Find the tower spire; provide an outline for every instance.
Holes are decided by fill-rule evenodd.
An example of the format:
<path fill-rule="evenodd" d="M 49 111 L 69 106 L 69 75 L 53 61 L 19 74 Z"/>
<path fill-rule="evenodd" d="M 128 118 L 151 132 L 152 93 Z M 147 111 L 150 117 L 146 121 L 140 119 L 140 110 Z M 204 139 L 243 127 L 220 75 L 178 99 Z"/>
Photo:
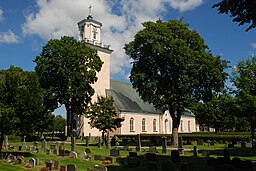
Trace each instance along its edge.
<path fill-rule="evenodd" d="M 87 19 L 93 19 L 92 12 L 92 6 L 90 4 L 89 9 L 89 11 Z"/>

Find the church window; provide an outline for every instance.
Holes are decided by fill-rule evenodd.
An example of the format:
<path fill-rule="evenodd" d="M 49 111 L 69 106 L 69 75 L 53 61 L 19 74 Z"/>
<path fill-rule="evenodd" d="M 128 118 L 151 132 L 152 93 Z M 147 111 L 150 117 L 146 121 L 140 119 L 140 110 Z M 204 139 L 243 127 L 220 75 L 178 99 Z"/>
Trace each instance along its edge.
<path fill-rule="evenodd" d="M 188 121 L 188 132 L 191 132 L 190 123 L 190 121 Z"/>
<path fill-rule="evenodd" d="M 172 132 L 172 121 L 170 119 L 169 123 L 170 127 L 170 132 Z"/>
<path fill-rule="evenodd" d="M 134 130 L 134 118 L 130 118 L 130 132 L 133 132 Z"/>
<path fill-rule="evenodd" d="M 183 121 L 181 119 L 180 124 L 180 131 L 183 132 Z"/>
<path fill-rule="evenodd" d="M 166 119 L 165 122 L 165 134 L 169 133 L 168 132 L 168 126 L 169 128 L 168 123 L 168 119 Z"/>
<path fill-rule="evenodd" d="M 156 132 L 157 130 L 157 125 L 156 127 L 157 122 L 155 118 L 153 121 L 153 131 Z"/>
<path fill-rule="evenodd" d="M 146 130 L 146 119 L 144 117 L 142 120 L 142 131 L 145 132 Z"/>

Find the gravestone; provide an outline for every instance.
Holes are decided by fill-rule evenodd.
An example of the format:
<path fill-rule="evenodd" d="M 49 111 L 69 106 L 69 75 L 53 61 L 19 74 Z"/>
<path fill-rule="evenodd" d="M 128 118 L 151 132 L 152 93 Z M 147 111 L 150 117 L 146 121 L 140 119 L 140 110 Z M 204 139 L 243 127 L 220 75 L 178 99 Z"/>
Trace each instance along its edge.
<path fill-rule="evenodd" d="M 162 144 L 163 142 L 162 149 L 162 153 L 165 154 L 166 154 L 167 150 L 167 139 L 166 141 L 167 138 L 166 137 L 162 137 Z"/>
<path fill-rule="evenodd" d="M 24 149 L 26 149 L 26 145 L 27 147 L 26 142 L 26 136 L 23 136 L 23 141 L 22 145 Z"/>
<path fill-rule="evenodd" d="M 161 167 L 161 171 L 174 171 L 175 170 L 174 165 L 172 162 L 173 161 L 168 160 L 163 162 L 162 161 Z"/>
<path fill-rule="evenodd" d="M 81 152 L 80 154 L 80 158 L 85 158 L 86 156 L 86 152 Z"/>
<path fill-rule="evenodd" d="M 85 150 L 86 154 L 91 154 L 91 149 L 90 148 L 86 148 Z"/>
<path fill-rule="evenodd" d="M 178 150 L 172 150 L 171 153 L 171 161 L 174 162 L 180 162 L 180 154 Z"/>
<path fill-rule="evenodd" d="M 110 156 L 117 157 L 120 155 L 119 150 L 120 149 L 114 148 L 110 150 Z"/>
<path fill-rule="evenodd" d="M 47 141 L 44 139 L 42 142 L 42 149 L 44 149 L 44 151 L 47 147 Z"/>
<path fill-rule="evenodd" d="M 65 150 L 59 150 L 59 156 L 65 157 L 63 156 L 67 155 L 65 154 Z"/>
<path fill-rule="evenodd" d="M 68 164 L 67 167 L 67 171 L 76 171 L 76 165 L 74 164 Z"/>
<path fill-rule="evenodd" d="M 86 136 L 86 147 L 89 147 L 89 136 Z"/>
<path fill-rule="evenodd" d="M 60 162 L 61 161 L 58 160 L 54 161 L 54 164 L 53 169 L 58 170 L 60 167 Z"/>
<path fill-rule="evenodd" d="M 36 162 L 36 166 L 37 165 L 41 164 L 38 162 L 40 162 L 39 158 L 35 158 Z"/>
<path fill-rule="evenodd" d="M 77 153 L 74 151 L 72 151 L 70 155 L 71 157 L 76 158 L 77 158 Z"/>
<path fill-rule="evenodd" d="M 139 152 L 141 151 L 141 143 L 140 134 L 137 134 L 136 139 L 136 151 Z"/>
<path fill-rule="evenodd" d="M 129 151 L 129 146 L 127 145 L 124 146 L 124 151 Z"/>
<path fill-rule="evenodd" d="M 195 158 L 198 154 L 197 146 L 194 146 L 193 151 L 193 156 L 195 156 Z"/>
<path fill-rule="evenodd" d="M 241 144 L 241 148 L 246 148 L 246 142 L 242 141 Z"/>
<path fill-rule="evenodd" d="M 203 142 L 203 140 L 202 139 L 198 139 L 197 141 L 197 145 L 204 145 Z"/>
<path fill-rule="evenodd" d="M 202 150 L 202 156 L 208 158 L 210 154 L 209 150 Z"/>
<path fill-rule="evenodd" d="M 94 160 L 102 160 L 102 156 L 100 155 L 94 155 Z"/>
<path fill-rule="evenodd" d="M 32 166 L 30 167 L 35 167 L 36 165 L 36 159 L 32 158 L 31 158 L 29 162 L 29 164 Z"/>
<path fill-rule="evenodd" d="M 224 161 L 228 163 L 230 160 L 230 154 L 229 150 L 225 149 L 224 148 L 223 153 Z"/>
<path fill-rule="evenodd" d="M 52 164 L 52 160 L 47 160 L 46 162 L 45 160 L 46 167 L 48 170 L 52 170 L 53 169 Z"/>
<path fill-rule="evenodd" d="M 215 141 L 213 139 L 210 143 L 210 146 L 215 146 Z"/>
<path fill-rule="evenodd" d="M 58 155 L 58 151 L 59 150 L 55 149 L 53 150 L 53 154 Z"/>
<path fill-rule="evenodd" d="M 56 148 L 56 144 L 50 144 L 50 150 L 55 150 Z"/>
<path fill-rule="evenodd" d="M 246 143 L 245 147 L 246 145 L 246 148 L 252 148 L 252 143 Z"/>
<path fill-rule="evenodd" d="M 51 152 L 50 149 L 46 149 L 45 151 L 47 155 L 50 155 Z"/>
<path fill-rule="evenodd" d="M 60 166 L 60 171 L 66 171 L 66 166 Z"/>
<path fill-rule="evenodd" d="M 22 150 L 22 146 L 19 146 L 18 149 L 20 152 Z"/>
<path fill-rule="evenodd" d="M 150 146 L 149 149 L 149 151 L 147 152 L 152 153 L 156 153 L 156 147 L 154 146 Z"/>
<path fill-rule="evenodd" d="M 178 130 L 179 129 L 175 128 L 173 130 L 173 145 L 174 147 L 178 147 Z"/>

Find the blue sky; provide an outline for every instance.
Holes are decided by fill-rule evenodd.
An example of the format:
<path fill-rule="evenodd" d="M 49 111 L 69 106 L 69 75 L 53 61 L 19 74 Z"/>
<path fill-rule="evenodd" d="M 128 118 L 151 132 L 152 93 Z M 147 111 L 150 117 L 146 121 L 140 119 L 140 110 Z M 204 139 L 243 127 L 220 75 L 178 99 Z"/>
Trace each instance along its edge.
<path fill-rule="evenodd" d="M 87 17 L 89 5 L 92 5 L 93 17 L 102 23 L 102 40 L 104 44 L 110 44 L 114 51 L 111 57 L 111 78 L 128 82 L 130 67 L 130 59 L 125 54 L 123 48 L 124 44 L 132 40 L 134 35 L 142 28 L 141 23 L 145 21 L 155 21 L 160 18 L 165 21 L 176 19 L 184 17 L 183 22 L 190 24 L 189 28 L 195 30 L 202 36 L 214 55 L 219 55 L 224 59 L 230 61 L 230 65 L 234 66 L 239 61 L 253 55 L 256 50 L 256 29 L 245 32 L 246 26 L 238 27 L 238 23 L 234 23 L 228 15 L 224 15 L 218 14 L 217 9 L 210 8 L 218 0 L 115 0 L 19 0 L 0 0 L 0 69 L 8 69 L 10 65 L 22 67 L 25 70 L 33 71 L 35 66 L 34 60 L 35 56 L 39 55 L 43 47 L 49 39 L 58 38 L 65 35 L 72 36 L 78 38 L 78 33 L 77 22 Z"/>

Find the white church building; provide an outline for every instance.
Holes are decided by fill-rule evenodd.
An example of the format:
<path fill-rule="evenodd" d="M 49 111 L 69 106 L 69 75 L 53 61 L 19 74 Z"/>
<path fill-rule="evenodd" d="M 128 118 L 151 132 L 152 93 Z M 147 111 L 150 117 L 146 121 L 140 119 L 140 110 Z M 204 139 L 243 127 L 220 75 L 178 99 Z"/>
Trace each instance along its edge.
<path fill-rule="evenodd" d="M 110 58 L 113 51 L 108 44 L 107 46 L 101 42 L 101 31 L 102 23 L 93 19 L 91 12 L 91 6 L 89 9 L 89 14 L 87 18 L 79 22 L 78 21 L 79 37 L 80 41 L 84 42 L 88 47 L 92 48 L 97 50 L 99 56 L 104 63 L 101 70 L 98 74 L 98 80 L 93 86 L 95 93 L 92 99 L 93 99 L 94 103 L 97 99 L 97 96 L 112 96 L 114 100 L 114 104 L 117 111 L 120 117 L 124 118 L 124 120 L 121 127 L 111 134 L 125 135 L 138 134 L 172 134 L 172 120 L 170 115 L 168 111 L 163 113 L 160 111 L 155 109 L 153 105 L 143 101 L 140 97 L 136 90 L 131 87 L 133 86 L 129 83 L 110 79 Z M 199 131 L 199 129 L 196 123 L 194 114 L 188 110 L 182 113 L 181 120 L 179 130 L 180 133 L 187 133 Z M 95 128 L 90 128 L 89 119 L 81 115 L 79 119 L 79 134 L 86 136 L 101 136 L 101 132 Z"/>

